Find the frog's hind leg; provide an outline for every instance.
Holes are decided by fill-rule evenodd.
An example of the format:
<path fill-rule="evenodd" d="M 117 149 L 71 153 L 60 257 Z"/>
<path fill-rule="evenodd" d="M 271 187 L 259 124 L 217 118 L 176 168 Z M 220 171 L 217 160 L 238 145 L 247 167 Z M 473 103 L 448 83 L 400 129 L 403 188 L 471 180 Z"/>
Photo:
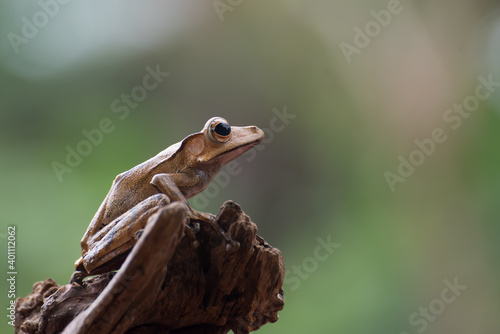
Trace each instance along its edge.
<path fill-rule="evenodd" d="M 89 242 L 89 250 L 83 255 L 82 259 L 83 265 L 87 273 L 91 274 L 94 269 L 110 261 L 133 247 L 140 235 L 141 230 L 145 227 L 149 217 L 171 202 L 167 195 L 159 193 L 149 197 L 138 204 L 107 225 L 94 235 Z"/>

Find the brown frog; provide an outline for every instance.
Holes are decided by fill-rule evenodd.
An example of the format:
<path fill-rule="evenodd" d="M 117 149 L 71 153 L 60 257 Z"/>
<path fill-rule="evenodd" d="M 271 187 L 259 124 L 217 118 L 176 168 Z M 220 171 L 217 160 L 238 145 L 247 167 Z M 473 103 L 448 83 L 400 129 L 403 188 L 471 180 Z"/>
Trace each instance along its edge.
<path fill-rule="evenodd" d="M 225 119 L 218 117 L 210 118 L 201 131 L 188 136 L 181 141 L 169 147 L 154 157 L 119 175 L 115 179 L 110 190 L 91 222 L 81 241 L 82 257 L 76 261 L 75 267 L 82 277 L 101 272 L 105 264 L 129 251 L 138 239 L 150 216 L 172 201 L 181 201 L 187 204 L 187 216 L 192 219 L 213 222 L 214 216 L 210 214 L 196 211 L 189 206 L 187 199 L 203 191 L 223 165 L 231 161 L 261 142 L 264 136 L 263 131 L 255 126 L 240 127 L 230 126 Z"/>

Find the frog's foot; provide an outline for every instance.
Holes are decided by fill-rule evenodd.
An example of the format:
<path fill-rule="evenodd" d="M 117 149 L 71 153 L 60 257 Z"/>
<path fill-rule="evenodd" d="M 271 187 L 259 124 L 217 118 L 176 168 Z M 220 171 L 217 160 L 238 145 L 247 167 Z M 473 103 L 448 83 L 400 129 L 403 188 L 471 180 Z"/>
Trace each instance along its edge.
<path fill-rule="evenodd" d="M 187 209 L 187 217 L 192 221 L 197 221 L 198 227 L 197 229 L 199 229 L 199 223 L 207 223 L 215 229 L 218 230 L 217 224 L 215 222 L 215 215 L 209 213 L 201 212 L 195 210 L 188 206 Z M 187 236 L 193 241 L 193 245 L 196 249 L 199 245 L 199 243 L 195 238 L 195 236 L 193 231 L 190 226 L 186 230 Z"/>
<path fill-rule="evenodd" d="M 200 212 L 193 209 L 189 207 L 188 209 L 187 216 L 192 220 L 202 221 L 205 222 L 215 225 L 215 218 L 216 216 L 210 213 Z"/>
<path fill-rule="evenodd" d="M 225 237 L 227 245 L 227 250 L 230 252 L 234 252 L 238 250 L 240 246 L 240 244 L 227 235 L 219 225 L 215 221 L 216 216 L 210 213 L 200 212 L 195 210 L 188 206 L 188 210 L 187 215 L 191 220 L 195 220 L 201 223 L 207 223 L 213 228 L 221 233 Z M 193 241 L 193 246 L 195 243 Z M 192 231 L 189 232 L 193 233 Z M 194 234 L 193 237 L 194 239 Z"/>
<path fill-rule="evenodd" d="M 188 210 L 187 214 L 188 218 L 192 221 L 197 221 L 201 223 L 206 223 L 216 230 L 220 230 L 220 228 L 215 221 L 216 216 L 212 214 L 203 212 L 200 212 L 195 210 L 188 206 Z"/>

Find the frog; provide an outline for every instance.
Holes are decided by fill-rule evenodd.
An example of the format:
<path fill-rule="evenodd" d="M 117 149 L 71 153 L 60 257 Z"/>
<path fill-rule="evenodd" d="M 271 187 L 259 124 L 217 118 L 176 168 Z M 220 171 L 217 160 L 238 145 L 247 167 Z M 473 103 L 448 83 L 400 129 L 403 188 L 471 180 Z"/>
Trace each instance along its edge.
<path fill-rule="evenodd" d="M 215 215 L 192 209 L 187 200 L 203 191 L 217 174 L 222 166 L 230 162 L 260 143 L 264 137 L 264 132 L 256 126 L 231 126 L 224 117 L 212 117 L 206 123 L 200 132 L 190 134 L 181 141 L 167 148 L 148 160 L 116 176 L 108 193 L 90 223 L 81 241 L 81 256 L 75 263 L 75 273 L 72 277 L 72 281 L 87 276 L 104 272 L 110 268 L 109 264 L 127 254 L 135 244 L 143 231 L 149 218 L 171 202 L 179 201 L 185 204 L 188 219 L 214 224 Z"/>

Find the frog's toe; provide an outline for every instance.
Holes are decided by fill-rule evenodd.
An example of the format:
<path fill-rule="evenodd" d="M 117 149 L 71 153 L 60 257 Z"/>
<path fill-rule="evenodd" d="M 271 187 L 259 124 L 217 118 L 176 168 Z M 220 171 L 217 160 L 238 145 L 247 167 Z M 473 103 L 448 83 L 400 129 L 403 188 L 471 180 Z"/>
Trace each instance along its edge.
<path fill-rule="evenodd" d="M 200 212 L 193 210 L 190 212 L 188 212 L 188 217 L 192 220 L 202 221 L 210 223 L 215 223 L 215 215 L 208 213 Z"/>

